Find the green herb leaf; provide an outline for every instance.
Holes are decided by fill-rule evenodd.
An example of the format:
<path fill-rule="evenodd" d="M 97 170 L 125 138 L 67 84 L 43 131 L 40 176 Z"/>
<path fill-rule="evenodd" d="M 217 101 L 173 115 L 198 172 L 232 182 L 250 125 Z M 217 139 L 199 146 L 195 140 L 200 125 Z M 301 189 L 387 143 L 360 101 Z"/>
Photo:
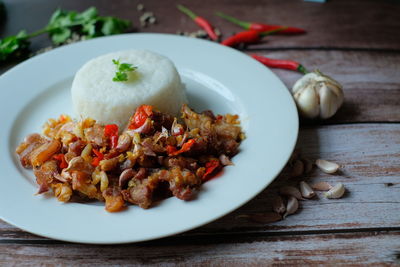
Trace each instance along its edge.
<path fill-rule="evenodd" d="M 19 58 L 23 56 L 28 53 L 29 49 L 29 44 L 28 37 L 25 31 L 21 31 L 16 35 L 7 37 L 1 40 L 0 41 L 0 61 L 6 61 L 6 60 Z"/>
<path fill-rule="evenodd" d="M 126 73 L 120 72 L 116 72 L 115 77 L 114 75 L 113 80 L 114 82 L 118 82 L 127 81 L 128 79 L 128 77 Z"/>
<path fill-rule="evenodd" d="M 113 81 L 118 82 L 127 81 L 128 79 L 128 72 L 132 72 L 136 70 L 137 68 L 138 67 L 134 67 L 132 64 L 124 63 L 120 63 L 120 61 L 118 60 L 112 59 L 113 64 L 116 65 L 117 71 L 115 74 L 114 78 L 113 76 Z"/>
<path fill-rule="evenodd" d="M 53 43 L 58 44 L 64 43 L 69 38 L 71 37 L 72 33 L 72 31 L 68 28 L 62 28 L 53 32 L 53 33 L 51 36 Z"/>
<path fill-rule="evenodd" d="M 10 36 L 0 41 L 0 62 L 15 58 L 21 57 L 28 54 L 29 44 L 29 39 L 44 33 L 48 33 L 54 44 L 59 45 L 63 44 L 75 34 L 81 37 L 90 38 L 107 35 L 118 34 L 125 32 L 131 25 L 130 21 L 120 19 L 113 17 L 104 17 L 98 16 L 98 12 L 95 7 L 91 7 L 80 13 L 73 11 L 68 11 L 57 9 L 52 15 L 46 27 L 28 35 L 23 30 L 14 36 Z M 0 0 L 0 15 L 3 7 Z"/>
<path fill-rule="evenodd" d="M 104 17 L 98 16 L 98 12 L 95 7 L 91 7 L 81 13 L 78 13 L 74 11 L 65 11 L 57 9 L 51 18 L 49 23 L 46 27 L 55 44 L 60 44 L 66 41 L 74 33 L 88 38 L 92 38 L 101 36 L 124 33 L 129 28 L 131 24 L 129 21 L 123 20 L 113 17 Z M 58 35 L 57 36 L 53 38 L 54 35 Z"/>

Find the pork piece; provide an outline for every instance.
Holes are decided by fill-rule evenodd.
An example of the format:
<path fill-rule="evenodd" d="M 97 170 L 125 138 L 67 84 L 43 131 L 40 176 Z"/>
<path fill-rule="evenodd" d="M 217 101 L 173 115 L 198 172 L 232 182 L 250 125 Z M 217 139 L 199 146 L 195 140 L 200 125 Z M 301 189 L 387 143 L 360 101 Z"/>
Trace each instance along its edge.
<path fill-rule="evenodd" d="M 164 158 L 163 162 L 163 166 L 164 166 L 169 169 L 173 168 L 174 167 L 178 167 L 182 169 L 188 169 L 194 171 L 199 167 L 196 160 L 192 158 L 179 156 L 177 157 L 168 157 Z"/>
<path fill-rule="evenodd" d="M 68 153 L 72 153 L 78 156 L 81 155 L 82 151 L 86 145 L 86 143 L 79 139 L 79 140 L 76 141 L 69 144 L 68 151 Z"/>
<path fill-rule="evenodd" d="M 39 146 L 32 151 L 30 157 L 31 165 L 35 167 L 42 165 L 45 162 L 50 159 L 55 154 L 59 152 L 62 146 L 60 142 L 57 140 L 52 140 L 50 141 L 45 143 Z"/>
<path fill-rule="evenodd" d="M 34 168 L 34 174 L 36 177 L 36 181 L 39 186 L 39 190 L 38 190 L 37 194 L 40 194 L 48 191 L 50 187 L 50 185 L 55 177 L 55 176 L 59 175 L 58 170 L 57 161 L 53 160 L 50 160 L 45 162 L 40 166 L 36 168 Z"/>
<path fill-rule="evenodd" d="M 109 212 L 116 212 L 120 211 L 124 208 L 124 204 L 125 202 L 123 198 L 123 196 L 119 187 L 113 186 L 115 187 L 110 187 L 103 191 L 102 196 L 104 197 L 105 201 L 105 209 Z"/>
<path fill-rule="evenodd" d="M 104 127 L 98 124 L 94 124 L 93 126 L 85 129 L 84 132 L 86 140 L 87 140 L 91 143 L 96 145 L 102 147 L 107 145 L 107 138 L 105 135 L 104 131 Z"/>
<path fill-rule="evenodd" d="M 91 174 L 81 171 L 80 171 L 74 170 L 76 171 L 72 171 L 72 189 L 78 191 L 83 194 L 89 198 L 95 198 L 100 200 L 104 199 L 103 198 L 100 192 L 98 192 L 96 186 L 94 186 L 91 182 Z"/>
<path fill-rule="evenodd" d="M 197 128 L 200 130 L 201 135 L 205 135 L 205 136 L 209 135 L 213 133 L 213 120 L 212 118 L 208 116 L 203 114 L 199 114 L 190 109 L 186 104 L 184 104 L 181 109 L 182 115 L 183 118 L 185 123 L 190 130 Z"/>
<path fill-rule="evenodd" d="M 214 111 L 208 110 L 206 110 L 202 112 L 202 114 L 207 116 L 210 117 L 214 122 L 216 119 L 216 118 L 213 112 Z"/>
<path fill-rule="evenodd" d="M 90 174 L 93 172 L 94 168 L 90 163 L 86 161 L 80 156 L 79 156 L 70 160 L 67 168 L 62 171 L 67 172 L 79 171 L 89 174 Z"/>
<path fill-rule="evenodd" d="M 70 199 L 73 193 L 72 189 L 69 183 L 53 183 L 55 184 L 51 184 L 51 186 L 54 192 L 54 194 L 60 202 L 68 202 Z"/>
<path fill-rule="evenodd" d="M 239 126 L 226 122 L 222 119 L 223 120 L 217 120 L 214 126 L 215 131 L 216 133 L 219 137 L 228 138 L 235 140 L 238 140 L 239 136 L 241 132 L 241 128 Z"/>
<path fill-rule="evenodd" d="M 162 170 L 157 173 L 152 175 L 158 175 L 158 179 L 164 180 L 169 182 L 169 189 L 173 195 L 180 199 L 184 200 L 188 200 L 192 199 L 197 189 L 201 184 L 201 179 L 197 176 L 188 170 L 178 167 L 174 167 L 168 171 Z"/>
<path fill-rule="evenodd" d="M 118 184 L 121 188 L 125 186 L 137 173 L 136 171 L 130 168 L 128 169 L 126 169 L 120 174 Z"/>
<path fill-rule="evenodd" d="M 152 156 L 140 155 L 137 160 L 137 164 L 141 167 L 148 168 L 154 168 L 158 166 L 157 158 L 153 156 Z"/>
<path fill-rule="evenodd" d="M 122 194 L 124 199 L 129 202 L 137 205 L 144 209 L 146 209 L 150 207 L 152 203 L 152 193 L 153 193 L 149 186 L 148 186 L 144 183 L 137 185 L 126 190 L 122 190 Z"/>
<path fill-rule="evenodd" d="M 165 129 L 170 129 L 174 120 L 174 117 L 170 115 L 162 113 L 156 110 L 153 110 L 153 114 L 152 112 L 151 118 L 153 121 L 153 127 L 155 131 L 162 131 L 162 127 L 167 128 Z"/>
<path fill-rule="evenodd" d="M 147 175 L 147 170 L 144 168 L 139 168 L 138 172 L 135 174 L 134 179 L 141 180 L 142 180 L 147 177 L 148 173 Z"/>
<path fill-rule="evenodd" d="M 110 171 L 114 169 L 118 166 L 119 160 L 119 158 L 117 157 L 113 157 L 115 158 L 105 159 L 100 161 L 99 165 L 101 169 L 101 170 L 106 171 Z"/>
<path fill-rule="evenodd" d="M 160 182 L 159 173 L 157 172 L 146 178 L 144 178 L 147 173 L 147 169 L 141 168 L 138 172 L 133 179 L 135 182 L 135 186 L 130 187 L 126 190 L 122 190 L 122 194 L 125 200 L 129 202 L 137 205 L 142 208 L 146 209 L 150 207 L 153 201 L 153 196 L 154 192 L 157 188 Z M 165 169 L 164 172 L 168 172 Z"/>
<path fill-rule="evenodd" d="M 145 138 L 141 143 L 145 155 L 152 156 L 156 156 L 157 153 L 163 153 L 165 152 L 165 148 L 163 146 L 156 144 L 155 143 L 152 138 Z"/>
<path fill-rule="evenodd" d="M 131 168 L 134 166 L 135 162 L 131 161 L 130 159 L 126 159 L 125 161 L 121 163 L 119 167 L 121 171 Z"/>
<path fill-rule="evenodd" d="M 34 133 L 27 136 L 21 144 L 17 147 L 16 152 L 19 156 L 21 164 L 24 168 L 32 168 L 31 159 L 30 161 L 31 154 L 34 150 L 40 146 L 48 141 L 38 133 Z"/>

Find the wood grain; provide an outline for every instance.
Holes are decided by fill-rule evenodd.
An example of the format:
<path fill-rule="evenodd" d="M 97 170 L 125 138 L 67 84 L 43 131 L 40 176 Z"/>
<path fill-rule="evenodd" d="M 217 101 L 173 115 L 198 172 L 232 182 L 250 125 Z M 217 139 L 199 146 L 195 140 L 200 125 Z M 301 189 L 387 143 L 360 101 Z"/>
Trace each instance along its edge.
<path fill-rule="evenodd" d="M 130 266 L 155 265 L 164 266 L 264 266 L 268 264 L 279 265 L 314 265 L 335 266 L 343 264 L 358 266 L 398 266 L 400 249 L 400 232 L 387 233 L 383 232 L 373 232 L 371 233 L 356 233 L 295 236 L 290 235 L 278 237 L 271 236 L 261 237 L 235 236 L 231 239 L 220 240 L 211 238 L 203 239 L 193 238 L 187 243 L 182 244 L 174 242 L 170 239 L 164 239 L 156 243 L 143 243 L 119 246 L 100 246 L 56 243 L 50 246 L 46 244 L 0 244 L 0 265 L 5 266 L 11 265 L 24 266 L 71 266 L 113 266 L 117 265 Z"/>
<path fill-rule="evenodd" d="M 342 166 L 339 173 L 332 175 L 325 174 L 316 169 L 310 174 L 301 178 L 288 178 L 286 171 L 265 190 L 254 199 L 236 211 L 214 222 L 184 234 L 189 236 L 226 234 L 231 233 L 263 233 L 284 234 L 290 232 L 315 232 L 334 231 L 338 232 L 361 229 L 369 230 L 374 229 L 400 229 L 400 181 L 399 177 L 400 169 L 400 124 L 364 124 L 360 125 L 337 125 L 305 128 L 300 131 L 298 146 L 303 156 L 312 160 L 322 158 L 334 161 Z M 310 183 L 325 181 L 334 184 L 341 182 L 346 186 L 347 192 L 343 199 L 329 200 L 324 198 L 320 192 L 315 200 L 301 201 L 301 208 L 299 212 L 283 221 L 269 224 L 261 224 L 248 221 L 244 219 L 237 219 L 238 215 L 267 212 L 271 210 L 271 202 L 280 187 L 284 185 L 296 185 L 303 179 Z M 15 228 L 4 223 L 0 223 L 0 240 L 16 240 L 39 239 L 37 237 Z"/>
<path fill-rule="evenodd" d="M 221 11 L 242 19 L 303 27 L 309 32 L 305 35 L 291 36 L 269 36 L 263 43 L 246 47 L 246 52 L 262 54 L 272 57 L 298 60 L 310 69 L 318 68 L 344 85 L 346 101 L 340 111 L 330 120 L 313 122 L 303 121 L 298 143 L 302 156 L 314 160 L 321 157 L 341 164 L 340 172 L 332 176 L 316 170 L 302 178 L 289 178 L 287 169 L 265 190 L 244 206 L 216 221 L 188 232 L 159 240 L 119 246 L 98 246 L 73 244 L 51 240 L 28 233 L 0 220 L 0 266 L 59 266 L 80 265 L 84 266 L 147 265 L 170 266 L 205 266 L 326 265 L 400 266 L 400 80 L 400 24 L 398 18 L 400 7 L 398 1 L 348 0 L 328 1 L 324 4 L 299 1 L 259 0 L 238 0 L 202 1 L 188 0 L 183 3 L 200 15 L 209 19 L 226 37 L 241 29 L 213 15 L 214 11 Z M 46 25 L 50 16 L 57 7 L 72 10 L 83 10 L 91 6 L 97 6 L 101 15 L 111 15 L 131 20 L 136 27 L 133 31 L 171 33 L 199 30 L 197 26 L 175 8 L 176 0 L 152 1 L 126 0 L 113 1 L 103 0 L 4 0 L 7 7 L 8 19 L 0 27 L 0 38 L 13 34 L 22 29 L 32 32 Z M 272 199 L 282 185 L 297 185 L 303 178 L 310 183 L 324 181 L 334 184 L 338 182 L 344 183 L 347 189 L 345 196 L 337 200 L 327 200 L 319 193 L 316 199 L 300 202 L 301 208 L 297 213 L 280 222 L 265 224 L 251 222 L 237 215 L 270 212 Z M 138 27 L 141 13 L 135 9 L 139 2 L 144 3 L 147 11 L 155 12 L 158 24 L 145 28 Z M 289 89 L 300 76 L 296 73 L 283 70 L 272 70 L 281 78 Z M 35 51 L 50 44 L 46 35 L 32 39 L 32 50 Z M 0 66 L 0 74 L 13 65 Z"/>
<path fill-rule="evenodd" d="M 217 1 L 207 0 L 199 1 L 191 0 L 184 3 L 200 15 L 208 19 L 227 36 L 242 30 L 214 15 L 214 11 L 222 11 L 245 20 L 264 22 L 272 24 L 291 25 L 301 27 L 309 31 L 306 35 L 290 36 L 274 36 L 266 39 L 267 41 L 263 44 L 252 46 L 254 48 L 312 48 L 325 49 L 329 48 L 338 49 L 380 49 L 400 50 L 400 26 L 398 22 L 400 7 L 396 1 L 377 1 L 343 0 L 329 1 L 324 4 L 300 1 L 258 0 L 249 0 L 235 1 L 225 0 Z M 46 25 L 51 14 L 58 6 L 65 9 L 82 10 L 92 5 L 97 7 L 102 15 L 110 15 L 122 17 L 133 21 L 134 25 L 138 26 L 141 13 L 136 10 L 137 4 L 141 2 L 145 4 L 147 10 L 155 13 L 159 24 L 143 29 L 137 26 L 137 30 L 151 32 L 176 33 L 177 30 L 190 31 L 198 30 L 197 26 L 177 10 L 175 6 L 183 1 L 168 0 L 160 1 L 136 1 L 122 0 L 118 1 L 98 0 L 73 1 L 51 0 L 6 0 L 9 17 L 1 36 L 13 34 L 22 29 L 34 31 Z M 49 43 L 46 37 L 38 37 L 32 46 L 36 48 Z"/>

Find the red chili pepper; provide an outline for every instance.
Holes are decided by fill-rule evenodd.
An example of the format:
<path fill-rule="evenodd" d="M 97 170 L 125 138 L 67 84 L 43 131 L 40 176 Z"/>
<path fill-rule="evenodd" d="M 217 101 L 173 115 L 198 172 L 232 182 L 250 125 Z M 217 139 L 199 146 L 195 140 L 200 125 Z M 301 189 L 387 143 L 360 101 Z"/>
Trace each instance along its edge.
<path fill-rule="evenodd" d="M 176 156 L 182 153 L 189 151 L 194 144 L 195 144 L 195 140 L 193 139 L 189 139 L 187 142 L 182 145 L 181 149 L 177 150 L 175 147 L 168 145 L 166 148 L 167 152 L 169 156 Z"/>
<path fill-rule="evenodd" d="M 118 125 L 114 124 L 108 124 L 110 125 L 106 125 L 104 130 L 105 136 L 109 137 L 111 142 L 111 146 L 112 148 L 116 148 L 118 144 L 118 131 L 119 133 Z"/>
<path fill-rule="evenodd" d="M 91 166 L 97 167 L 99 164 L 101 160 L 97 157 L 96 157 L 94 159 L 93 157 L 91 164 L 93 165 Z"/>
<path fill-rule="evenodd" d="M 181 5 L 177 5 L 177 8 L 182 12 L 188 16 L 193 20 L 202 28 L 205 30 L 208 35 L 212 40 L 217 41 L 218 39 L 218 37 L 213 28 L 211 24 L 204 18 L 197 15 L 187 8 Z"/>
<path fill-rule="evenodd" d="M 67 118 L 66 116 L 62 114 L 62 115 L 59 116 L 59 121 L 62 123 L 66 122 Z"/>
<path fill-rule="evenodd" d="M 304 74 L 308 73 L 308 72 L 305 67 L 298 62 L 290 60 L 285 60 L 273 59 L 258 55 L 252 54 L 249 55 L 266 66 L 273 68 L 276 68 L 285 69 L 298 71 Z"/>
<path fill-rule="evenodd" d="M 208 162 L 207 162 L 205 166 L 206 170 L 202 178 L 204 180 L 205 180 L 217 169 L 221 166 L 220 161 L 215 159 Z"/>
<path fill-rule="evenodd" d="M 178 151 L 175 147 L 171 145 L 167 145 L 166 150 L 168 155 L 171 155 L 177 152 Z"/>
<path fill-rule="evenodd" d="M 58 161 L 59 161 L 59 166 L 62 170 L 63 169 L 68 167 L 68 163 L 66 162 L 65 155 L 63 154 L 56 154 L 52 156 L 54 157 L 53 158 Z"/>
<path fill-rule="evenodd" d="M 242 21 L 237 19 L 233 17 L 220 12 L 215 12 L 216 15 L 225 19 L 232 23 L 233 23 L 245 29 L 250 30 L 254 30 L 263 32 L 264 31 L 268 31 L 283 27 L 284 26 L 274 25 L 270 25 L 261 23 L 251 22 Z M 278 32 L 280 33 L 285 34 L 302 34 L 306 32 L 304 29 L 293 27 L 287 27 L 283 30 Z"/>
<path fill-rule="evenodd" d="M 93 153 L 97 156 L 93 158 L 91 164 L 94 166 L 98 166 L 100 162 L 100 161 L 104 159 L 104 154 L 99 151 L 96 149 L 92 149 Z"/>
<path fill-rule="evenodd" d="M 147 118 L 151 116 L 153 114 L 152 110 L 152 106 L 148 105 L 140 105 L 136 110 L 134 115 L 131 119 L 130 124 L 128 127 L 130 129 L 136 129 L 140 127 L 146 122 Z"/>
<path fill-rule="evenodd" d="M 262 37 L 273 33 L 284 29 L 286 28 L 282 27 L 277 29 L 269 31 L 261 32 L 253 30 L 249 30 L 240 32 L 228 38 L 221 43 L 222 45 L 229 46 L 235 46 L 241 43 L 248 44 L 257 43 L 261 41 Z"/>

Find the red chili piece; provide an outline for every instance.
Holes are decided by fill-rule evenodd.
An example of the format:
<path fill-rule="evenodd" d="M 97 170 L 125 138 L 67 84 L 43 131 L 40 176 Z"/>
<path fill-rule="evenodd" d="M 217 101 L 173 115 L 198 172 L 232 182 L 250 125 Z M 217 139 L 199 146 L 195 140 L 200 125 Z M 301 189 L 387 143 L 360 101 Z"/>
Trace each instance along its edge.
<path fill-rule="evenodd" d="M 218 37 L 214 30 L 212 25 L 204 18 L 197 15 L 193 12 L 187 8 L 181 5 L 177 5 L 177 8 L 182 12 L 191 18 L 197 24 L 202 28 L 205 30 L 208 35 L 212 40 L 217 41 L 218 39 Z"/>
<path fill-rule="evenodd" d="M 95 167 L 99 165 L 100 161 L 104 159 L 104 154 L 99 151 L 96 149 L 92 149 L 93 153 L 97 156 L 95 157 L 94 157 L 91 163 Z"/>
<path fill-rule="evenodd" d="M 118 144 L 118 131 L 119 133 L 118 125 L 114 124 L 108 124 L 110 125 L 106 125 L 104 130 L 105 136 L 109 137 L 111 142 L 111 146 L 112 148 L 116 148 Z"/>
<path fill-rule="evenodd" d="M 212 160 L 208 162 L 207 162 L 205 166 L 206 170 L 202 178 L 204 180 L 208 179 L 210 175 L 216 171 L 221 165 L 219 161 L 220 160 Z"/>
<path fill-rule="evenodd" d="M 240 32 L 228 38 L 221 43 L 222 45 L 229 46 L 235 46 L 241 43 L 247 44 L 251 44 L 260 42 L 262 38 L 263 37 L 278 31 L 281 31 L 286 28 L 282 27 L 277 29 L 269 31 L 261 32 L 253 30 L 249 30 Z"/>
<path fill-rule="evenodd" d="M 178 150 L 173 146 L 168 145 L 166 148 L 167 152 L 169 156 L 176 156 L 182 153 L 189 151 L 194 144 L 195 144 L 195 140 L 193 139 L 189 139 L 187 142 L 182 145 L 181 149 Z"/>
<path fill-rule="evenodd" d="M 137 108 L 133 117 L 132 119 L 131 117 L 130 125 L 127 127 L 130 129 L 136 129 L 142 126 L 146 121 L 148 117 L 152 116 L 152 106 L 148 105 L 142 105 Z"/>
<path fill-rule="evenodd" d="M 59 162 L 59 166 L 62 170 L 63 169 L 68 167 L 68 164 L 65 159 L 65 155 L 63 154 L 55 154 L 57 155 L 53 155 L 53 158 Z"/>
<path fill-rule="evenodd" d="M 277 29 L 282 27 L 284 26 L 266 24 L 253 22 L 248 22 L 239 20 L 233 17 L 220 12 L 216 12 L 216 15 L 225 19 L 230 22 L 235 24 L 245 29 L 250 30 L 254 30 L 263 32 L 264 31 L 269 31 Z M 280 33 L 285 34 L 302 34 L 307 32 L 303 29 L 295 27 L 287 27 L 283 30 L 278 32 Z"/>
<path fill-rule="evenodd" d="M 252 54 L 249 55 L 266 66 L 273 68 L 276 68 L 285 69 L 298 71 L 304 74 L 308 73 L 308 72 L 305 67 L 298 62 L 290 60 L 285 60 L 273 59 L 258 55 Z"/>

